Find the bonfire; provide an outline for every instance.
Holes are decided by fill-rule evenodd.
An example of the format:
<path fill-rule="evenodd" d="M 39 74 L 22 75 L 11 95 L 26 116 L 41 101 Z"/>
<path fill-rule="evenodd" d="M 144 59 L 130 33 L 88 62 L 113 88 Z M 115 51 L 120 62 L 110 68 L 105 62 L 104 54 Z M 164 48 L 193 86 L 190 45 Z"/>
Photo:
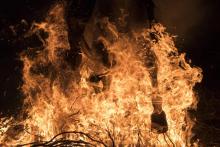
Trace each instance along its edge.
<path fill-rule="evenodd" d="M 193 135 L 192 130 L 195 120 L 191 118 L 188 112 L 189 109 L 196 109 L 197 101 L 197 97 L 193 90 L 196 83 L 200 82 L 202 78 L 201 69 L 193 66 L 185 59 L 185 54 L 179 52 L 174 43 L 174 36 L 170 35 L 162 24 L 157 23 L 153 23 L 151 27 L 132 30 L 130 34 L 118 31 L 117 25 L 111 22 L 108 18 L 104 17 L 98 20 L 105 35 L 99 35 L 96 43 L 97 47 L 103 46 L 106 57 L 102 58 L 96 55 L 97 51 L 91 51 L 90 46 L 85 38 L 77 45 L 81 50 L 82 60 L 78 68 L 73 69 L 70 63 L 66 61 L 65 54 L 70 48 L 67 23 L 65 19 L 65 4 L 58 3 L 50 9 L 44 22 L 33 24 L 31 30 L 27 33 L 27 37 L 36 32 L 43 45 L 41 49 L 31 48 L 21 53 L 20 57 L 23 63 L 23 80 L 22 91 L 25 96 L 22 114 L 17 118 L 1 118 L 0 135 L 0 141 L 3 146 L 14 146 L 18 145 L 23 146 L 155 146 L 159 147 L 170 146 L 196 146 L 196 142 L 189 141 Z M 43 36 L 41 32 L 48 34 Z"/>

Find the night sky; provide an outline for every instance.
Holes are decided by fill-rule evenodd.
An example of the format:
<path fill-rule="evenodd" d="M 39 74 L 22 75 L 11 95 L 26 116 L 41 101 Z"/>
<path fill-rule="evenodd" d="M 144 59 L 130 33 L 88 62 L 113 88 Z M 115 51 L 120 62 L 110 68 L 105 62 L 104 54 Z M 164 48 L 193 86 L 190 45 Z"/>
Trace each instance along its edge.
<path fill-rule="evenodd" d="M 181 52 L 186 52 L 187 58 L 192 59 L 192 63 L 194 66 L 198 66 L 202 68 L 204 77 L 202 83 L 197 85 L 195 89 L 199 94 L 200 100 L 196 114 L 198 121 L 206 124 L 208 128 L 203 128 L 203 131 L 207 131 L 209 127 L 220 129 L 220 48 L 220 1 L 218 0 L 155 0 L 156 8 L 156 14 L 158 21 L 163 23 L 171 33 L 178 36 L 176 39 L 176 44 L 180 51 Z M 43 19 L 54 0 L 2 0 L 0 6 L 0 114 L 5 115 L 16 115 L 21 107 L 23 98 L 22 94 L 19 92 L 19 88 L 22 84 L 21 74 L 22 64 L 19 60 L 19 53 L 27 48 L 28 44 L 22 41 L 21 35 L 25 32 L 27 28 L 22 28 L 22 20 L 25 20 L 29 26 L 34 21 L 41 21 Z M 220 138 L 220 133 L 214 130 L 210 131 L 210 135 L 216 136 Z M 14 35 L 12 29 L 13 27 L 18 30 L 17 35 Z M 219 140 L 212 139 L 213 142 L 218 142 Z"/>

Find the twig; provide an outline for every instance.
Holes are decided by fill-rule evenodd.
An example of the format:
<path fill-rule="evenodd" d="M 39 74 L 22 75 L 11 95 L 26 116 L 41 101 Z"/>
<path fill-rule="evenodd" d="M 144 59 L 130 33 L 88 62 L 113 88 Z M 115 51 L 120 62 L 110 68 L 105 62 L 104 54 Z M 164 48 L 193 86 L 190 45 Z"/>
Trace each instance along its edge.
<path fill-rule="evenodd" d="M 163 135 L 164 139 L 168 146 L 170 146 L 166 139 L 165 133 L 163 133 Z"/>
<path fill-rule="evenodd" d="M 68 116 L 71 117 L 75 115 L 79 114 L 80 110 L 78 110 L 78 111 Z"/>
<path fill-rule="evenodd" d="M 138 126 L 138 137 L 137 146 L 141 146 L 139 145 L 144 143 L 143 142 L 141 138 L 142 137 L 143 137 L 139 128 Z"/>
<path fill-rule="evenodd" d="M 174 147 L 175 147 L 175 144 L 174 143 L 167 133 L 164 134 L 168 137 L 168 138 L 172 144 L 173 146 Z"/>
<path fill-rule="evenodd" d="M 111 134 L 109 130 L 106 130 L 106 131 L 108 134 L 109 138 L 110 138 L 112 143 L 112 147 L 115 147 L 115 144 L 114 139 L 113 139 Z"/>
<path fill-rule="evenodd" d="M 55 146 L 59 145 L 57 146 L 65 145 L 70 144 L 68 145 L 80 146 L 87 145 L 94 146 L 96 146 L 88 142 L 86 142 L 82 140 L 58 140 L 54 142 L 53 142 L 50 144 L 46 144 L 46 146 Z M 33 147 L 42 146 L 40 145 L 33 145 Z"/>

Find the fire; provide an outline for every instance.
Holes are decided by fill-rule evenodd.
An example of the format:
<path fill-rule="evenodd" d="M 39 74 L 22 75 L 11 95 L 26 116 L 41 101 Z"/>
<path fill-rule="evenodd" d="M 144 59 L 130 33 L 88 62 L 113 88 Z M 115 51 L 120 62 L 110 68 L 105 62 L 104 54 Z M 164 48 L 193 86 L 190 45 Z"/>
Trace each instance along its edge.
<path fill-rule="evenodd" d="M 175 46 L 172 36 L 165 32 L 165 28 L 160 24 L 156 24 L 150 29 L 134 30 L 132 35 L 119 33 L 116 28 L 112 23 L 108 22 L 109 35 L 108 38 L 101 36 L 99 39 L 104 43 L 108 50 L 111 61 L 111 68 L 106 68 L 99 60 L 82 53 L 82 62 L 79 69 L 73 70 L 67 61 L 65 61 L 63 55 L 70 48 L 68 40 L 67 26 L 64 17 L 64 6 L 61 4 L 56 4 L 49 12 L 45 22 L 34 24 L 29 34 L 44 31 L 48 34 L 46 39 L 39 35 L 43 45 L 43 49 L 39 49 L 32 54 L 35 49 L 29 48 L 28 52 L 22 53 L 21 58 L 24 64 L 23 71 L 23 82 L 22 91 L 26 97 L 25 99 L 23 113 L 27 115 L 17 119 L 2 119 L 1 133 L 0 140 L 5 146 L 24 144 L 34 142 L 44 143 L 47 141 L 64 140 L 81 141 L 81 144 L 87 143 L 98 146 L 123 146 L 128 145 L 151 146 L 189 146 L 192 134 L 191 130 L 195 122 L 188 117 L 187 108 L 196 108 L 197 99 L 193 89 L 194 85 L 202 80 L 201 68 L 196 67 L 192 67 L 185 61 L 185 54 L 180 54 Z M 166 115 L 169 130 L 165 133 L 157 133 L 151 130 L 151 115 L 153 111 L 152 100 L 155 96 L 159 96 L 162 100 L 162 108 Z M 149 57 L 149 52 L 154 54 L 156 60 L 154 64 L 157 65 L 157 87 L 153 86 L 151 76 L 152 69 L 146 67 L 146 61 Z M 91 75 L 98 74 L 102 80 L 91 82 Z M 86 47 L 81 44 L 82 51 Z"/>

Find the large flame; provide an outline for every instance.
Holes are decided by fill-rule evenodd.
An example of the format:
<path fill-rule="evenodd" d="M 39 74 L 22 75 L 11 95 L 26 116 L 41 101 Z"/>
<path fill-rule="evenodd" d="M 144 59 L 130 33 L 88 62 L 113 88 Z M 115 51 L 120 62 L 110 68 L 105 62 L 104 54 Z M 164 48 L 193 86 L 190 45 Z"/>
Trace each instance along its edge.
<path fill-rule="evenodd" d="M 202 80 L 201 69 L 196 67 L 192 67 L 186 62 L 184 54 L 180 54 L 174 44 L 173 37 L 166 33 L 164 27 L 160 24 L 156 24 L 150 29 L 143 29 L 140 31 L 133 31 L 132 35 L 128 34 L 118 33 L 113 24 L 108 25 L 114 39 L 110 41 L 100 35 L 100 39 L 104 40 L 110 54 L 117 63 L 111 68 L 107 68 L 96 60 L 82 53 L 82 62 L 79 69 L 72 69 L 68 62 L 64 60 L 63 54 L 69 49 L 67 26 L 64 17 L 64 6 L 61 4 L 57 4 L 49 12 L 45 22 L 36 24 L 35 23 L 31 33 L 35 33 L 41 31 L 47 32 L 48 36 L 46 39 L 40 37 L 44 48 L 36 51 L 34 55 L 30 54 L 34 49 L 28 49 L 30 52 L 23 53 L 21 57 L 24 64 L 23 73 L 23 79 L 24 83 L 22 89 L 25 95 L 24 110 L 27 115 L 18 120 L 8 119 L 2 119 L 0 142 L 7 146 L 22 144 L 33 142 L 41 142 L 49 140 L 56 135 L 63 132 L 68 132 L 53 139 L 81 140 L 99 146 L 104 145 L 108 146 L 117 145 L 163 146 L 189 146 L 192 133 L 193 121 L 188 116 L 187 109 L 196 106 L 197 99 L 193 91 L 194 85 Z M 154 133 L 151 129 L 151 115 L 153 111 L 152 100 L 156 92 L 162 99 L 163 109 L 166 114 L 168 125 L 168 132 L 163 134 Z M 145 65 L 145 61 L 148 56 L 149 50 L 155 53 L 157 64 L 157 76 L 158 84 L 157 88 L 152 86 L 150 71 Z M 89 76 L 95 73 L 102 74 L 104 73 L 110 83 L 108 87 L 102 90 L 106 86 L 100 81 L 94 84 L 89 81 Z M 17 130 L 12 123 L 16 123 L 17 128 L 22 128 Z M 156 39 L 152 39 L 151 34 L 154 34 Z M 97 89 L 102 89 L 98 93 Z"/>

